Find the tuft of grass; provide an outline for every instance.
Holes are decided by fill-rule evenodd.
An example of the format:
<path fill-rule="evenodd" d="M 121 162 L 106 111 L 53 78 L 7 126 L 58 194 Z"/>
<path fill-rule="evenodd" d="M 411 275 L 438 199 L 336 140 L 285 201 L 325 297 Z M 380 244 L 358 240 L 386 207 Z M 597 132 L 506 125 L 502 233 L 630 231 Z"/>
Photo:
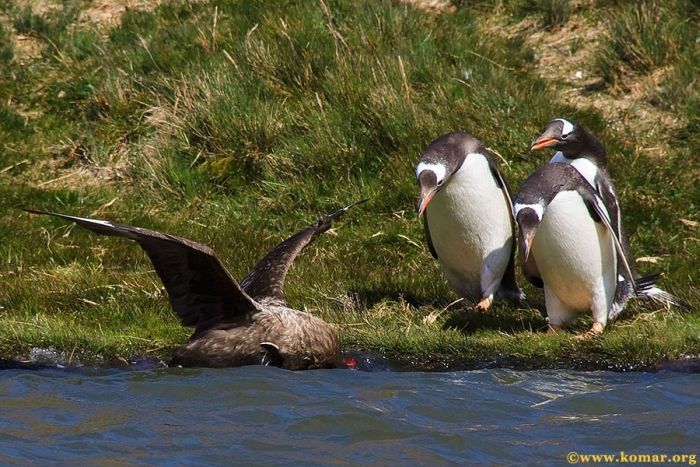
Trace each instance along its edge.
<path fill-rule="evenodd" d="M 451 3 L 461 8 L 470 8 L 485 12 L 506 14 L 515 18 L 521 20 L 527 17 L 534 17 L 542 27 L 549 29 L 555 28 L 564 24 L 571 18 L 572 8 L 570 0 L 487 0 L 477 1 L 455 0 Z"/>
<path fill-rule="evenodd" d="M 663 76 L 657 86 L 653 86 L 648 93 L 650 102 L 662 109 L 684 116 L 687 121 L 684 129 L 679 134 L 675 135 L 678 139 L 687 141 L 687 145 L 689 149 L 700 147 L 700 94 L 697 90 L 698 83 L 697 72 L 698 63 L 700 63 L 700 42 L 696 41 L 687 45 L 677 60 L 671 63 L 669 69 Z"/>
<path fill-rule="evenodd" d="M 31 30 L 44 47 L 42 59 L 0 67 L 0 126 L 3 154 L 0 172 L 0 356 L 25 357 L 32 347 L 49 347 L 84 360 L 146 354 L 165 357 L 188 336 L 171 315 L 164 292 L 145 255 L 129 241 L 97 237 L 52 219 L 29 217 L 16 208 L 26 206 L 120 221 L 187 237 L 213 246 L 234 277 L 241 278 L 268 249 L 317 218 L 353 200 L 369 197 L 370 202 L 352 211 L 297 259 L 287 282 L 287 300 L 295 308 L 311 310 L 338 326 L 346 349 L 380 351 L 409 362 L 520 362 L 549 366 L 586 361 L 600 367 L 627 362 L 641 365 L 700 352 L 698 315 L 668 315 L 631 303 L 631 320 L 620 322 L 593 343 L 575 343 L 568 334 L 552 336 L 536 332 L 543 324 L 541 291 L 525 288 L 533 302 L 522 309 L 500 304 L 486 316 L 449 304 L 455 299 L 423 243 L 422 225 L 415 216 L 416 187 L 412 170 L 422 150 L 438 135 L 458 128 L 473 132 L 508 161 L 500 166 L 514 188 L 542 161 L 528 153 L 529 143 L 545 121 L 560 115 L 581 121 L 606 142 L 636 256 L 656 257 L 665 286 L 698 306 L 696 267 L 700 258 L 697 237 L 698 190 L 691 135 L 680 140 L 664 158 L 650 158 L 597 111 L 578 111 L 558 99 L 529 68 L 530 51 L 496 31 L 480 28 L 492 7 L 464 5 L 453 13 L 433 14 L 385 0 L 359 2 L 310 2 L 165 2 L 152 11 L 127 10 L 117 27 L 100 31 L 77 22 L 83 3 L 64 8 Z M 6 9 L 12 22 L 26 23 L 34 12 Z M 665 101 L 690 114 L 693 110 L 678 94 Z M 687 72 L 696 60 L 689 57 L 678 78 L 692 83 Z M 545 3 L 541 7 L 522 14 L 542 15 Z"/>
<path fill-rule="evenodd" d="M 14 56 L 14 48 L 10 37 L 10 33 L 4 25 L 0 23 L 0 63 L 9 63 Z"/>
<path fill-rule="evenodd" d="M 600 48 L 596 62 L 596 67 L 608 83 L 624 86 L 624 79 L 629 76 L 649 74 L 656 69 L 676 60 L 684 54 L 688 48 L 692 48 L 697 36 L 697 26 L 691 19 L 697 15 L 697 7 L 687 0 L 678 0 L 667 2 L 650 0 L 628 3 L 615 10 L 615 14 L 610 16 L 608 28 Z"/>
<path fill-rule="evenodd" d="M 27 35 L 31 34 L 38 35 L 45 35 L 50 29 L 49 21 L 43 16 L 35 13 L 30 6 L 26 6 L 15 13 L 13 21 L 13 27 L 18 33 Z"/>
<path fill-rule="evenodd" d="M 571 9 L 570 0 L 520 0 L 515 2 L 515 9 L 522 15 L 535 15 L 539 17 L 543 26 L 547 28 L 553 28 L 565 24 L 571 16 Z"/>

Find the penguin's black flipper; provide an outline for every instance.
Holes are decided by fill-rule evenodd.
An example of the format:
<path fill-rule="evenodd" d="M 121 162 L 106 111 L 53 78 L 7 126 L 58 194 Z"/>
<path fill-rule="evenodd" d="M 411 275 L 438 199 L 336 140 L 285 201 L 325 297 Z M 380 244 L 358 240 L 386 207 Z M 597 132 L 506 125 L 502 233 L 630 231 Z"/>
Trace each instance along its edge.
<path fill-rule="evenodd" d="M 626 256 L 625 251 L 614 229 L 611 224 L 609 216 L 604 206 L 604 202 L 596 192 L 590 186 L 580 185 L 577 190 L 585 201 L 587 205 L 592 218 L 597 222 L 602 222 L 608 230 L 613 238 L 618 257 L 623 264 L 628 277 L 634 277 L 631 271 L 630 264 Z M 636 284 L 633 287 L 636 294 Z"/>
<path fill-rule="evenodd" d="M 524 299 L 524 294 L 518 286 L 516 281 L 515 268 L 515 254 L 516 250 L 515 231 L 516 220 L 513 211 L 513 204 L 512 195 L 510 187 L 501 173 L 497 165 L 491 152 L 484 148 L 484 153 L 489 164 L 490 170 L 498 187 L 501 189 L 508 204 L 511 217 L 512 234 L 514 239 L 511 250 L 509 262 L 504 273 L 501 283 L 501 293 L 507 298 L 517 301 Z"/>
<path fill-rule="evenodd" d="M 438 258 L 437 253 L 433 245 L 428 224 L 427 215 L 423 216 L 423 223 L 425 239 L 429 250 L 432 256 L 436 259 Z"/>

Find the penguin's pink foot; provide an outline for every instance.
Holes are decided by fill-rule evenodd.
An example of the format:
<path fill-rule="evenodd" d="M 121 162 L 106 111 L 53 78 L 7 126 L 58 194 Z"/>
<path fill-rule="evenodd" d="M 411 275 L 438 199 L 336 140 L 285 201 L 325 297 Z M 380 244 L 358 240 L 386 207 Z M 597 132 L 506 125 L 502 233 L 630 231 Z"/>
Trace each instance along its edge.
<path fill-rule="evenodd" d="M 602 323 L 595 322 L 592 326 L 590 330 L 589 330 L 584 333 L 574 336 L 574 339 L 579 340 L 587 340 L 595 337 L 603 333 L 604 327 Z"/>
<path fill-rule="evenodd" d="M 492 295 L 482 299 L 479 303 L 477 303 L 476 307 L 483 312 L 486 312 L 491 306 L 493 302 L 493 297 Z"/>

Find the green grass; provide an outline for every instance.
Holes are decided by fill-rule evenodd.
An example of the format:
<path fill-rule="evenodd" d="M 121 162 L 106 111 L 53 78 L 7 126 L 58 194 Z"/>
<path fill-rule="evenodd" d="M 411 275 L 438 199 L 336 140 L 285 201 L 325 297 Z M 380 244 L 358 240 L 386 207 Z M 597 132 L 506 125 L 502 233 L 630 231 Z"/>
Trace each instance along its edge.
<path fill-rule="evenodd" d="M 241 278 L 264 252 L 320 215 L 359 198 L 371 198 L 338 223 L 335 235 L 328 234 L 302 254 L 287 279 L 287 299 L 294 307 L 310 309 L 338 325 L 346 350 L 380 351 L 409 363 L 526 362 L 530 365 L 644 365 L 700 352 L 700 324 L 696 314 L 663 313 L 632 304 L 629 315 L 594 342 L 577 343 L 568 334 L 552 336 L 534 332 L 544 325 L 542 293 L 527 286 L 530 305 L 519 310 L 504 304 L 485 316 L 454 306 L 440 313 L 454 298 L 422 241 L 422 227 L 413 210 L 417 193 L 412 171 L 423 148 L 438 135 L 459 128 L 473 132 L 508 161 L 501 169 L 515 188 L 545 158 L 528 152 L 529 143 L 546 121 L 563 115 L 583 122 L 606 142 L 636 256 L 660 256 L 660 262 L 640 269 L 664 272 L 663 285 L 697 306 L 698 231 L 679 220 L 697 221 L 699 193 L 693 136 L 681 138 L 663 158 L 650 158 L 598 113 L 577 110 L 556 97 L 529 67 L 530 50 L 480 26 L 493 8 L 461 6 L 456 13 L 436 14 L 388 2 L 328 2 L 328 11 L 316 2 L 167 2 L 151 12 L 128 10 L 118 27 L 100 30 L 76 23 L 81 3 L 43 17 L 7 3 L 0 8 L 17 32 L 33 35 L 45 45 L 41 59 L 0 67 L 0 283 L 0 356 L 25 357 L 32 347 L 51 347 L 85 361 L 109 360 L 134 354 L 166 356 L 188 336 L 171 315 L 166 296 L 145 255 L 131 242 L 95 236 L 52 219 L 30 217 L 17 209 L 23 206 L 108 218 L 181 235 L 212 245 L 235 277 Z M 692 113 L 694 106 L 678 104 L 680 111 Z M 585 330 L 585 319 L 573 328 Z"/>
<path fill-rule="evenodd" d="M 691 63 L 684 63 L 684 59 L 692 54 L 697 58 L 698 45 L 696 39 L 699 31 L 698 22 L 700 11 L 695 3 L 685 0 L 676 0 L 665 2 L 652 0 L 627 3 L 616 10 L 616 14 L 609 17 L 608 27 L 595 64 L 605 80 L 612 84 L 624 86 L 625 77 L 648 74 L 665 66 L 689 67 Z"/>
<path fill-rule="evenodd" d="M 10 62 L 14 55 L 14 48 L 11 40 L 10 35 L 7 29 L 4 25 L 0 24 L 0 63 L 4 64 Z"/>
<path fill-rule="evenodd" d="M 461 8 L 466 8 L 470 7 L 483 12 L 503 14 L 519 20 L 529 17 L 535 19 L 540 26 L 549 29 L 553 29 L 566 23 L 570 17 L 572 12 L 572 8 L 570 0 L 482 0 L 478 1 L 462 0 L 453 0 L 452 3 Z"/>

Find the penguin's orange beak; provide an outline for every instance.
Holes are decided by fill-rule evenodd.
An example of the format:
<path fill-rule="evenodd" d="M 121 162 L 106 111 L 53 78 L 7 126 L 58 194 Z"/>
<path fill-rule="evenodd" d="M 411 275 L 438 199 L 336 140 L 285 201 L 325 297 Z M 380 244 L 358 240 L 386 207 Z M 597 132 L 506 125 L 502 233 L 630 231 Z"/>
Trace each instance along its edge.
<path fill-rule="evenodd" d="M 535 229 L 527 229 L 523 231 L 523 244 L 522 242 L 524 259 L 526 262 L 529 258 L 530 253 L 532 244 L 536 231 Z"/>
<path fill-rule="evenodd" d="M 437 192 L 437 188 L 430 188 L 425 190 L 421 189 L 421 197 L 418 204 L 417 210 L 419 218 L 424 212 L 434 196 Z"/>
<path fill-rule="evenodd" d="M 532 151 L 550 147 L 555 145 L 559 140 L 555 138 L 544 136 L 537 138 L 532 144 L 531 149 Z"/>

